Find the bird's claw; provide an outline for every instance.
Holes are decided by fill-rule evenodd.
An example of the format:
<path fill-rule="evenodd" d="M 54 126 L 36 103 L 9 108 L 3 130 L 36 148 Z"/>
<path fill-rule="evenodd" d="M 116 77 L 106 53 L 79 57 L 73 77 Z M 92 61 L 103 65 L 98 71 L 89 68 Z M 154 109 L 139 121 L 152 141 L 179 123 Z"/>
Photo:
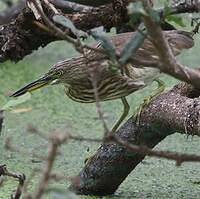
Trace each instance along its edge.
<path fill-rule="evenodd" d="M 133 116 L 134 121 L 136 121 L 136 124 L 139 125 L 140 123 L 140 116 L 143 108 L 148 105 L 153 97 L 150 95 L 146 97 L 145 96 L 145 100 L 144 98 L 142 105 L 141 103 L 140 105 L 137 109 L 135 114 Z"/>

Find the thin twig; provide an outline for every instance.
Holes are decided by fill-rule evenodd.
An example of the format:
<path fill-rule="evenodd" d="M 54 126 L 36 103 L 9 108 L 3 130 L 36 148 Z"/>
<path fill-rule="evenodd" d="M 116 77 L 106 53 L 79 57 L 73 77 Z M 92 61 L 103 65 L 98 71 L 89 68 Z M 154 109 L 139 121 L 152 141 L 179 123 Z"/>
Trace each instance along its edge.
<path fill-rule="evenodd" d="M 156 50 L 157 50 L 160 62 L 160 63 L 154 66 L 158 68 L 163 72 L 177 78 L 178 79 L 186 82 L 190 84 L 191 84 L 197 88 L 200 88 L 199 79 L 200 81 L 200 74 L 197 70 L 184 66 L 177 62 L 171 49 L 163 34 L 159 23 L 154 21 L 151 16 L 150 14 L 147 16 L 143 16 L 143 20 L 147 30 L 148 34 L 152 39 L 152 43 Z M 150 6 L 148 5 L 148 1 L 144 0 L 142 0 L 142 3 L 144 8 L 147 13 L 149 13 Z"/>
<path fill-rule="evenodd" d="M 69 32 L 68 30 L 66 33 L 66 29 L 64 33 L 60 28 L 59 28 L 54 25 L 45 14 L 41 8 L 37 4 L 36 0 L 32 0 L 36 8 L 40 14 L 43 19 L 50 29 L 48 31 L 55 35 L 57 37 L 61 39 L 65 40 L 70 43 L 74 45 L 75 49 L 80 53 L 83 54 L 83 50 L 81 49 L 87 48 L 85 49 L 91 50 L 97 53 L 100 53 L 106 55 L 106 54 L 105 50 L 101 48 L 97 48 L 86 44 L 81 42 L 78 40 L 72 38 L 68 36 Z"/>
<path fill-rule="evenodd" d="M 81 48 L 78 47 L 80 47 L 80 43 L 76 40 L 68 36 L 69 32 L 70 31 L 65 32 L 67 31 L 64 32 L 59 28 L 54 25 L 45 14 L 38 4 L 37 4 L 36 0 L 29 0 L 33 2 L 38 12 L 41 16 L 50 29 L 48 30 L 50 31 L 57 37 L 63 40 L 65 40 L 70 43 L 74 45 L 74 46 L 78 52 L 83 53 L 80 49 L 84 48 L 92 50 L 96 52 L 106 54 L 104 50 L 102 49 L 95 48 L 86 44 L 82 43 L 81 46 Z"/>
<path fill-rule="evenodd" d="M 57 135 L 56 133 L 52 132 L 50 135 L 50 141 L 51 141 L 48 154 L 47 156 L 47 160 L 43 170 L 41 173 L 41 175 L 38 184 L 34 193 L 33 194 L 32 199 L 38 199 L 42 196 L 45 191 L 46 187 L 49 182 L 51 174 L 51 172 L 53 165 L 54 162 L 57 154 L 58 147 L 62 145 L 62 144 L 68 140 L 68 135 L 67 133 L 63 135 Z"/>
<path fill-rule="evenodd" d="M 35 175 L 36 173 L 39 169 L 35 168 L 34 168 L 28 178 L 27 177 L 25 184 L 24 182 L 23 193 L 27 193 L 27 188 L 31 181 Z M 41 171 L 41 170 L 40 169 L 40 171 Z"/>
<path fill-rule="evenodd" d="M 72 139 L 78 141 L 83 141 L 96 142 L 102 142 L 102 139 L 86 138 L 78 136 L 75 136 L 69 135 L 69 139 Z"/>
<path fill-rule="evenodd" d="M 53 4 L 52 4 L 47 0 L 43 0 L 47 7 L 49 7 L 54 13 L 55 14 L 59 14 L 58 10 L 55 8 Z"/>
<path fill-rule="evenodd" d="M 109 139 L 115 142 L 132 150 L 136 151 L 140 153 L 143 153 L 149 156 L 164 158 L 171 160 L 175 160 L 176 161 L 176 165 L 179 166 L 184 162 L 200 162 L 200 156 L 195 154 L 185 154 L 177 153 L 169 151 L 157 151 L 147 148 L 149 147 L 144 146 L 140 146 L 132 144 L 127 141 L 122 139 L 118 136 L 115 134 L 111 134 L 109 138 L 108 136 L 108 141 Z"/>
<path fill-rule="evenodd" d="M 94 90 L 95 102 L 97 109 L 99 117 L 99 118 L 101 121 L 103 125 L 104 129 L 104 137 L 106 137 L 109 133 L 110 132 L 105 121 L 103 114 L 101 110 L 100 100 L 99 99 L 97 87 L 97 71 L 95 70 L 96 71 L 92 71 L 91 74 L 91 80 Z M 97 69 L 96 67 L 95 69 Z"/>
<path fill-rule="evenodd" d="M 27 131 L 31 131 L 30 132 L 39 136 L 47 140 L 49 139 L 49 135 L 50 134 L 46 133 L 40 131 L 31 124 L 30 123 L 27 127 Z"/>
<path fill-rule="evenodd" d="M 13 151 L 11 152 L 16 152 L 30 156 L 43 160 L 47 159 L 45 158 L 47 157 L 36 154 L 35 153 L 26 151 L 13 146 L 10 144 L 11 140 L 11 137 L 8 137 L 5 142 L 5 143 L 4 147 L 8 150 Z"/>
<path fill-rule="evenodd" d="M 17 178 L 19 182 L 17 189 L 15 193 L 16 194 L 12 194 L 11 196 L 11 199 L 20 199 L 21 196 L 24 183 L 24 182 L 26 178 L 25 174 L 18 174 L 8 171 L 7 166 L 5 165 L 0 165 L 0 177 L 1 175 L 6 176 L 8 176 L 13 178 Z"/>
<path fill-rule="evenodd" d="M 11 199 L 20 199 L 22 192 L 24 184 L 24 182 L 26 178 L 25 174 L 19 175 L 19 179 L 18 177 L 19 182 L 16 192 L 16 193 L 11 195 Z"/>
<path fill-rule="evenodd" d="M 0 111 L 0 136 L 1 134 L 3 123 L 4 118 L 3 113 L 5 111 L 1 110 Z"/>
<path fill-rule="evenodd" d="M 42 18 L 49 27 L 52 32 L 55 36 L 59 38 L 67 41 L 75 45 L 76 45 L 76 41 L 72 38 L 68 36 L 67 37 L 67 33 L 65 33 L 59 28 L 54 25 L 45 14 L 38 4 L 37 4 L 36 0 L 30 0 L 35 6 L 39 14 L 40 14 Z"/>
<path fill-rule="evenodd" d="M 64 10 L 64 11 L 66 14 L 65 10 L 69 11 L 67 12 L 68 14 L 70 10 L 71 13 L 78 12 L 84 13 L 91 12 L 91 10 L 93 7 L 80 4 L 72 2 L 61 0 L 51 0 L 49 1 L 57 7 L 63 10 Z"/>
<path fill-rule="evenodd" d="M 0 188 L 6 180 L 5 176 L 4 178 L 0 179 Z"/>

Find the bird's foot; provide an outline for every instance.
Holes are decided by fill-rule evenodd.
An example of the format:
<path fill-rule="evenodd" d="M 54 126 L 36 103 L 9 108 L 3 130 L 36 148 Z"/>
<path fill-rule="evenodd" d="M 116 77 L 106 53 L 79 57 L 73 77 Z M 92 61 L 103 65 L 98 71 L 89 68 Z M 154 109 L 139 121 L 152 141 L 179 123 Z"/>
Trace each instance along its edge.
<path fill-rule="evenodd" d="M 136 112 L 133 116 L 134 122 L 135 120 L 138 126 L 140 123 L 140 116 L 143 108 L 149 104 L 152 98 L 152 96 L 150 95 L 146 97 L 144 98 L 146 99 L 144 99 L 142 104 L 140 104 L 136 111 Z"/>
<path fill-rule="evenodd" d="M 156 81 L 158 84 L 157 90 L 156 88 L 151 94 L 144 98 L 144 100 L 142 104 L 140 104 L 140 105 L 137 109 L 135 114 L 133 116 L 134 121 L 136 121 L 136 124 L 139 125 L 140 123 L 140 116 L 143 108 L 148 105 L 151 102 L 152 98 L 153 98 L 163 92 L 165 88 L 165 86 L 164 82 L 158 79 L 153 80 Z"/>
<path fill-rule="evenodd" d="M 98 149 L 89 157 L 84 160 L 85 166 L 88 165 L 88 164 L 94 157 L 99 151 L 101 149 L 102 145 L 100 145 Z"/>

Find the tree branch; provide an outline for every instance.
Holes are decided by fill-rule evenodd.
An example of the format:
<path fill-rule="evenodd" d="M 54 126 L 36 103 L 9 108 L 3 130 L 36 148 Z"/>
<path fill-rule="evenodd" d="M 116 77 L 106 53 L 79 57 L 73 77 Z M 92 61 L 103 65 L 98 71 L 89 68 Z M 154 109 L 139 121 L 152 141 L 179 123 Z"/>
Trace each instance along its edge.
<path fill-rule="evenodd" d="M 88 6 L 76 3 L 63 0 L 52 0 L 50 1 L 53 5 L 54 4 L 55 7 L 62 10 L 63 13 L 67 13 L 68 14 L 78 12 L 86 12 L 90 11 L 91 8 L 92 10 L 92 6 Z"/>
<path fill-rule="evenodd" d="M 0 25 L 6 24 L 11 22 L 10 21 L 16 17 L 17 17 L 17 16 L 26 6 L 25 1 L 18 1 L 18 2 L 14 4 L 10 7 L 6 9 L 5 10 L 0 12 Z"/>
<path fill-rule="evenodd" d="M 27 9 L 22 10 L 16 19 L 9 24 L 3 25 L 0 29 L 0 38 L 1 36 L 0 45 L 0 62 L 5 62 L 3 61 L 10 60 L 16 62 L 23 59 L 26 55 L 30 54 L 33 50 L 37 50 L 40 46 L 44 47 L 49 43 L 59 39 L 50 34 L 39 27 L 34 23 L 35 19 L 31 10 Z M 113 27 L 118 27 L 122 26 L 129 21 L 129 17 L 125 11 L 126 9 L 126 0 L 121 9 L 115 5 L 115 11 L 110 4 L 108 5 L 89 9 L 87 13 L 82 13 L 68 14 L 64 15 L 71 20 L 77 28 L 86 31 L 96 27 L 103 26 L 106 30 L 110 30 Z M 50 19 L 52 19 L 53 14 L 48 8 L 44 8 L 46 16 Z M 184 11 L 190 12 L 195 10 L 195 5 L 188 7 L 185 4 L 185 10 L 180 10 L 186 12 Z M 32 42 L 33 37 L 35 42 Z M 50 2 L 53 3 L 53 0 Z M 39 23 L 43 23 L 42 21 Z"/>
<path fill-rule="evenodd" d="M 1 134 L 1 133 L 3 125 L 4 116 L 3 115 L 4 111 L 2 110 L 0 110 L 0 136 Z"/>
<path fill-rule="evenodd" d="M 199 71 L 191 69 L 188 67 L 186 67 L 177 62 L 171 48 L 170 47 L 163 34 L 159 22 L 153 20 L 150 14 L 147 16 L 143 17 L 146 28 L 147 28 L 148 34 L 151 38 L 151 40 L 156 50 L 159 57 L 159 62 L 160 62 L 157 66 L 161 71 L 170 75 L 180 80 L 184 81 L 193 85 L 198 88 L 200 88 L 199 82 L 200 76 L 200 75 Z M 148 5 L 148 1 L 142 0 L 143 6 L 146 12 L 149 13 L 150 6 Z"/>
<path fill-rule="evenodd" d="M 200 94 L 200 90 L 194 89 L 192 86 L 185 83 L 180 83 L 171 90 L 156 97 L 148 105 L 143 108 L 140 119 L 140 127 L 134 122 L 132 117 L 117 131 L 116 135 L 125 142 L 135 145 L 151 148 L 155 146 L 166 137 L 176 132 L 200 136 L 200 101 L 198 97 Z M 129 148 L 121 145 L 123 143 L 117 144 L 112 142 L 104 144 L 101 148 L 95 155 L 86 165 L 78 175 L 79 182 L 77 181 L 71 185 L 70 189 L 79 194 L 100 195 L 104 195 L 113 194 L 121 183 L 127 176 L 145 157 L 144 153 L 140 153 Z M 185 161 L 189 156 L 181 157 L 176 154 L 176 160 L 178 164 L 182 162 L 184 157 Z M 172 157 L 170 153 L 165 153 L 166 157 L 169 155 Z"/>
<path fill-rule="evenodd" d="M 25 178 L 26 178 L 25 174 L 16 174 L 9 171 L 7 169 L 6 165 L 0 165 L 0 177 L 1 175 L 6 176 L 8 176 L 13 178 L 17 178 L 19 182 L 17 189 L 15 193 L 16 194 L 13 194 L 11 195 L 11 199 L 20 199 L 22 193 L 22 189 L 24 185 Z"/>
<path fill-rule="evenodd" d="M 0 37 L 2 38 L 0 42 L 0 62 L 3 62 L 7 60 L 15 61 L 16 62 L 20 60 L 25 56 L 29 54 L 34 50 L 35 50 L 41 46 L 45 46 L 49 43 L 53 41 L 58 40 L 56 37 L 41 29 L 33 23 L 35 19 L 32 12 L 28 9 L 24 9 L 21 13 L 17 18 L 17 19 L 10 24 L 5 25 L 0 28 Z M 74 25 L 79 29 L 84 30 L 88 30 L 93 28 L 98 27 L 103 25 L 107 30 L 123 22 L 120 20 L 122 19 L 116 20 L 114 10 L 109 6 L 101 6 L 103 7 L 95 8 L 91 9 L 90 12 L 82 14 L 66 15 L 66 17 L 73 21 Z M 46 15 L 51 19 L 53 12 L 46 12 Z M 32 42 L 32 38 L 34 38 L 34 42 Z"/>
<path fill-rule="evenodd" d="M 96 7 L 104 5 L 109 4 L 113 1 L 111 0 L 68 0 L 71 2 L 80 4 L 88 6 Z"/>

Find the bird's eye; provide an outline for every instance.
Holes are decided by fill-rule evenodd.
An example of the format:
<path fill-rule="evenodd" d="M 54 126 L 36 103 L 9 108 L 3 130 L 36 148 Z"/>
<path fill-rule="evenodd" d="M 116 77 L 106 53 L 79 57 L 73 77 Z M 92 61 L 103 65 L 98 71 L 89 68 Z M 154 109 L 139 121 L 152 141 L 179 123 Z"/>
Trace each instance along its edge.
<path fill-rule="evenodd" d="M 58 71 L 56 74 L 56 75 L 60 76 L 64 73 L 62 71 Z"/>
<path fill-rule="evenodd" d="M 58 77 L 62 75 L 64 73 L 61 71 L 56 71 L 58 72 L 54 72 L 54 73 L 50 75 L 53 76 L 58 76 Z"/>

